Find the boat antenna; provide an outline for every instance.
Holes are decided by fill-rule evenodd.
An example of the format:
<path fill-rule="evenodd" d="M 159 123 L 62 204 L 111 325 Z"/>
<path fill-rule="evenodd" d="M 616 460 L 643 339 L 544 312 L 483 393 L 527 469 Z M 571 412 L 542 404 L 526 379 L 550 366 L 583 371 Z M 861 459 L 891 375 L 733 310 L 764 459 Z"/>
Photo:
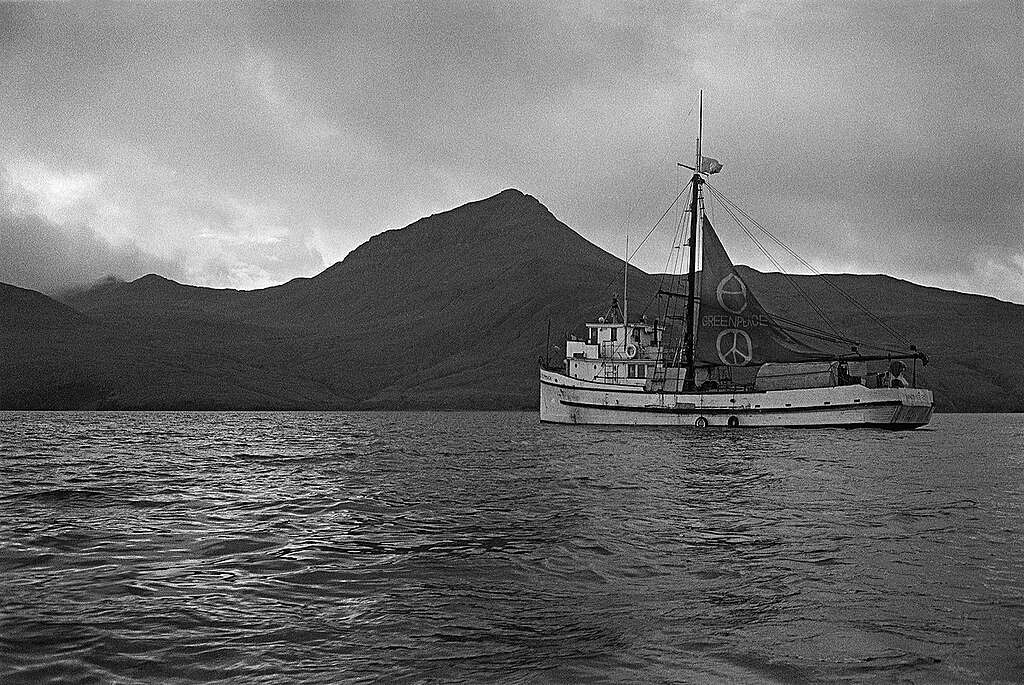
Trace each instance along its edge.
<path fill-rule="evenodd" d="M 695 344 L 696 328 L 695 324 L 696 286 L 696 259 L 699 193 L 702 179 L 700 172 L 701 167 L 702 107 L 702 88 L 699 95 L 698 135 L 696 145 L 696 153 L 695 172 L 692 178 L 692 195 L 689 246 L 689 259 L 686 326 L 684 340 L 686 371 L 683 388 L 685 392 L 695 390 Z"/>
<path fill-rule="evenodd" d="M 628 326 L 628 300 L 627 296 L 628 274 L 629 259 L 628 228 L 627 229 L 625 244 L 625 260 L 623 284 L 623 323 Z M 624 329 L 624 339 L 628 337 L 628 329 Z"/>

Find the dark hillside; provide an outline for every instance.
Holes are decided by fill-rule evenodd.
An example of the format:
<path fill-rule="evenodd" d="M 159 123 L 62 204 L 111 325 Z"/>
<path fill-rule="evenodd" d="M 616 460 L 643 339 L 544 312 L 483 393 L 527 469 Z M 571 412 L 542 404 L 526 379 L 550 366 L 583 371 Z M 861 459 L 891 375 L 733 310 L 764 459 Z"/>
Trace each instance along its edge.
<path fill-rule="evenodd" d="M 991 298 L 926 287 L 886 276 L 828 275 L 828 279 L 929 355 L 930 365 L 918 368 L 919 376 L 935 394 L 937 405 L 949 411 L 1024 411 L 1024 307 Z M 841 331 L 851 333 L 854 339 L 892 342 L 892 336 L 819 277 L 793 277 L 799 286 Z M 769 308 L 788 317 L 825 325 L 805 300 L 797 294 L 782 274 L 767 274 L 745 269 L 748 281 Z"/>
<path fill-rule="evenodd" d="M 539 201 L 513 189 L 421 220 L 405 228 L 377 235 L 317 276 L 251 292 L 185 286 L 153 274 L 129 283 L 110 281 L 65 297 L 68 307 L 34 292 L 9 287 L 0 289 L 0 407 L 249 408 L 536 408 L 538 358 L 545 355 L 545 337 L 550 320 L 552 357 L 560 357 L 565 333 L 604 314 L 621 288 L 622 261 L 592 245 L 555 218 Z M 829 277 L 934 357 L 923 377 L 934 387 L 939 408 L 961 410 L 1024 410 L 1024 365 L 1020 354 L 1024 307 L 985 298 L 927 288 L 882 276 Z M 842 329 L 856 339 L 877 340 L 887 334 L 816 277 L 799 277 L 797 282 Z M 817 315 L 778 275 L 745 270 L 748 281 L 771 311 L 813 323 Z M 632 319 L 652 300 L 662 278 L 632 269 L 629 281 Z"/>
<path fill-rule="evenodd" d="M 63 296 L 64 301 L 79 311 L 101 318 L 130 319 L 141 316 L 170 316 L 188 319 L 211 319 L 221 320 L 238 318 L 240 308 L 259 291 L 243 291 L 227 289 L 217 289 L 184 285 L 155 274 L 149 274 L 134 281 L 126 282 L 110 279 L 91 288 L 70 293 Z"/>
<path fill-rule="evenodd" d="M 333 335 L 334 347 L 321 347 L 307 359 L 309 364 L 362 395 L 367 406 L 450 406 L 529 407 L 534 403 L 536 360 L 543 352 L 543 337 L 549 316 L 558 341 L 563 331 L 607 308 L 608 277 L 620 269 L 620 261 L 591 245 L 559 221 L 534 198 L 509 189 L 494 197 L 420 220 L 406 228 L 378 235 L 317 277 L 301 283 L 288 284 L 273 295 L 281 300 L 265 302 L 255 317 L 262 321 L 288 321 L 290 325 Z"/>
<path fill-rule="evenodd" d="M 39 293 L 0 284 L 0 409 L 213 408 L 297 408 L 338 405 L 336 395 L 294 372 L 295 340 L 232 322 L 203 323 L 173 316 L 87 317 Z"/>
<path fill-rule="evenodd" d="M 283 329 L 302 342 L 283 356 L 276 345 L 252 350 L 266 365 L 293 368 L 330 390 L 342 406 L 447 406 L 532 407 L 537 357 L 542 356 L 547 322 L 550 317 L 554 345 L 560 345 L 564 332 L 605 312 L 618 281 L 621 261 L 593 246 L 555 218 L 534 198 L 509 189 L 496 196 L 417 221 L 408 227 L 379 234 L 319 275 L 259 291 L 243 292 L 185 286 L 151 275 L 130 283 L 109 284 L 70 297 L 68 302 L 109 324 L 123 326 L 129 321 L 145 330 L 166 330 L 170 339 L 189 339 L 198 322 L 232 322 L 259 330 Z M 637 295 L 649 298 L 648 275 L 633 269 Z M 225 340 L 225 332 L 207 331 L 210 342 Z M 232 345 L 245 338 L 236 330 Z"/>
<path fill-rule="evenodd" d="M 12 331 L 17 330 L 25 331 L 39 329 L 71 328 L 88 324 L 88 318 L 69 306 L 56 301 L 39 292 L 11 285 L 0 283 L 0 330 Z"/>

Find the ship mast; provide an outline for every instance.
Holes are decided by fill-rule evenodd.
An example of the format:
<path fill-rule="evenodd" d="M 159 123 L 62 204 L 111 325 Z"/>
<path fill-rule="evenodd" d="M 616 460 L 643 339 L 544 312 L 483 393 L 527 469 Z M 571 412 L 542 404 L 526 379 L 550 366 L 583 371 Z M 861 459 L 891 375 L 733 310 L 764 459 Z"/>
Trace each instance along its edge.
<path fill-rule="evenodd" d="M 686 326 L 684 337 L 684 344 L 686 368 L 683 391 L 691 391 L 695 389 L 695 348 L 696 328 L 694 319 L 696 306 L 696 259 L 699 191 L 703 179 L 700 174 L 701 166 L 702 106 L 702 89 L 699 96 L 699 120 L 698 135 L 696 145 L 696 162 L 694 167 L 695 171 L 691 182 L 692 188 L 691 212 L 689 246 L 689 259 Z"/>

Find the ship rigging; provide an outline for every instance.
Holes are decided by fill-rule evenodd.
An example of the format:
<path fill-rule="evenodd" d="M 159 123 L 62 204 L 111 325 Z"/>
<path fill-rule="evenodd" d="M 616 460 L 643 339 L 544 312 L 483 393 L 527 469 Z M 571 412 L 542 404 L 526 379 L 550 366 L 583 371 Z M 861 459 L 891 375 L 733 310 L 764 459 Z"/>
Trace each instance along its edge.
<path fill-rule="evenodd" d="M 606 316 L 587 326 L 587 340 L 568 340 L 562 370 L 541 369 L 541 419 L 546 421 L 586 423 L 663 423 L 703 425 L 882 425 L 889 427 L 914 427 L 929 422 L 932 410 L 931 392 L 916 387 L 916 361 L 928 362 L 924 354 L 831 279 L 818 273 L 818 278 L 892 336 L 895 344 L 864 343 L 843 332 L 769 253 L 762 240 L 780 246 L 806 266 L 811 266 L 705 178 L 723 169 L 720 163 L 702 154 L 703 112 L 701 98 L 695 160 L 690 181 L 631 254 L 627 242 L 621 314 L 615 301 Z M 824 324 L 824 328 L 768 311 L 733 264 L 704 210 L 705 190 L 779 270 Z M 637 322 L 628 320 L 628 270 L 630 261 L 684 194 L 688 197 L 688 209 L 681 215 L 671 254 L 677 257 L 686 249 L 687 272 L 665 269 L 655 296 L 660 314 L 651 324 L 645 316 L 654 303 L 649 303 Z M 884 373 L 869 375 L 864 364 L 882 359 L 890 365 Z M 904 377 L 906 359 L 913 363 L 912 381 Z"/>

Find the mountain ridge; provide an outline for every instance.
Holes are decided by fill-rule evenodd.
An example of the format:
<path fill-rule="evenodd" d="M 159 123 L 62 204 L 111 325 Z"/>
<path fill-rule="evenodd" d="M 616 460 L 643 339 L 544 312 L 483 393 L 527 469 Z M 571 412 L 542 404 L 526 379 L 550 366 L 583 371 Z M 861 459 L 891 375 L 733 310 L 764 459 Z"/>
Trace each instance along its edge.
<path fill-rule="evenodd" d="M 68 295 L 61 306 L 81 317 L 66 325 L 89 331 L 72 348 L 53 337 L 16 326 L 0 333 L 0 370 L 12 378 L 0 390 L 0 407 L 279 409 L 437 408 L 536 408 L 537 358 L 562 356 L 564 336 L 605 312 L 621 286 L 623 261 L 588 242 L 559 220 L 538 199 L 512 188 L 376 235 L 315 276 L 250 291 L 184 285 L 152 273 L 130 282 L 107 282 Z M 939 353 L 924 375 L 933 384 L 939 408 L 985 410 L 996 408 L 1024 410 L 1024 368 L 1006 337 L 1014 325 L 1024 327 L 1024 307 L 987 298 L 920 286 L 888 276 L 832 275 L 827 277 L 866 302 L 876 316 L 922 340 L 939 340 L 958 352 L 954 363 Z M 804 301 L 783 293 L 786 280 L 795 277 L 829 315 L 840 317 L 862 335 L 872 323 L 870 316 L 846 310 L 841 299 L 819 276 L 784 276 L 739 267 L 765 305 L 782 315 L 817 315 Z M 653 298 L 666 276 L 629 268 L 631 313 Z M 959 329 L 977 331 L 978 350 L 948 333 Z M 552 331 L 551 347 L 544 349 L 548 324 Z M 950 325 L 935 327 L 937 314 Z M 894 301 L 896 291 L 909 302 Z"/>

